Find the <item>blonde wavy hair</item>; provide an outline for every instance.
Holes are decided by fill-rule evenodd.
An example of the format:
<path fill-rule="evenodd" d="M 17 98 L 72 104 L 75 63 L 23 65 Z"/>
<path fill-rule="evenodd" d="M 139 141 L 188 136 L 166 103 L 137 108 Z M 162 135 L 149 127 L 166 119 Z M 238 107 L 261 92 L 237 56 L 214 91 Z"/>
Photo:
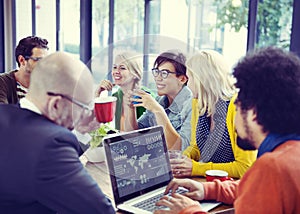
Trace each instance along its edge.
<path fill-rule="evenodd" d="M 143 55 L 139 53 L 132 51 L 125 51 L 127 52 L 118 53 L 115 58 L 120 58 L 125 65 L 127 66 L 129 71 L 134 75 L 135 79 L 134 78 L 135 84 L 135 86 L 138 87 L 140 86 L 140 82 L 143 76 L 143 62 L 142 64 Z"/>
<path fill-rule="evenodd" d="M 226 101 L 230 100 L 235 93 L 236 93 L 236 89 L 234 85 L 234 79 L 224 57 L 216 51 L 210 50 L 204 50 L 192 56 L 187 60 L 186 65 L 189 78 L 194 80 L 195 89 L 198 93 L 198 104 L 199 112 L 200 116 L 205 114 L 206 110 L 210 117 L 215 111 L 215 106 L 219 99 Z"/>

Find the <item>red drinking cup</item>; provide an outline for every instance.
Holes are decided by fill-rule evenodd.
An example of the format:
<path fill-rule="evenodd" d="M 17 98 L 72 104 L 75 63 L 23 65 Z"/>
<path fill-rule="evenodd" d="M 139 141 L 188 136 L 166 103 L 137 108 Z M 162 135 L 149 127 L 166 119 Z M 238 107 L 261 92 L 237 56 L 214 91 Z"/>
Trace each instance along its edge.
<path fill-rule="evenodd" d="M 98 122 L 103 123 L 111 122 L 113 120 L 115 113 L 116 108 L 116 104 L 117 98 L 112 96 L 107 96 L 109 97 L 99 97 L 95 99 L 94 109 L 95 115 L 97 119 Z"/>

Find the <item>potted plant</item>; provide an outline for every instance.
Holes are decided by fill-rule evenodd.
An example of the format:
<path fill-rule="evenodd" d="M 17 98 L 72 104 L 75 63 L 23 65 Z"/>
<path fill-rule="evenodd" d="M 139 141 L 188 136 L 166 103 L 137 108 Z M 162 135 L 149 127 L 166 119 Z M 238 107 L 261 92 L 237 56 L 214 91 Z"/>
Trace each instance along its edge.
<path fill-rule="evenodd" d="M 104 148 L 102 144 L 102 139 L 106 136 L 110 134 L 114 134 L 119 132 L 114 128 L 110 127 L 110 123 L 104 123 L 102 124 L 101 124 L 100 128 L 89 133 L 91 137 L 91 139 L 89 143 L 90 147 L 89 148 L 85 153 L 85 155 L 90 162 L 103 162 L 105 159 L 105 153 Z"/>

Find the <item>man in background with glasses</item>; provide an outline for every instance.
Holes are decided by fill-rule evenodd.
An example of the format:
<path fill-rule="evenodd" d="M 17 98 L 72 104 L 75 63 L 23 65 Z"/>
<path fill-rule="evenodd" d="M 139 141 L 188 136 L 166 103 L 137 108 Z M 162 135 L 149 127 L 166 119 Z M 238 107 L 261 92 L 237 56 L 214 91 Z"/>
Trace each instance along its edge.
<path fill-rule="evenodd" d="M 38 61 L 47 55 L 48 49 L 48 40 L 35 36 L 29 36 L 20 40 L 18 45 L 15 50 L 15 58 L 18 65 L 20 69 L 5 73 L 0 75 L 0 103 L 4 103 L 17 104 L 20 98 L 24 97 L 27 92 L 30 82 L 30 76 L 33 69 L 36 65 Z"/>
<path fill-rule="evenodd" d="M 0 133 L 2 146 L 0 152 L 0 168 L 1 172 L 0 181 L 0 213 L 41 213 L 45 214 L 52 213 L 103 213 L 107 214 L 116 213 L 109 200 L 102 192 L 95 181 L 87 172 L 79 159 L 81 152 L 80 145 L 71 130 L 78 127 L 84 121 L 88 124 L 95 119 L 92 106 L 94 96 L 92 75 L 89 70 L 80 60 L 74 59 L 67 53 L 57 52 L 42 59 L 35 68 L 31 76 L 31 81 L 28 92 L 24 98 L 20 100 L 20 106 L 5 104 L 0 104 Z"/>

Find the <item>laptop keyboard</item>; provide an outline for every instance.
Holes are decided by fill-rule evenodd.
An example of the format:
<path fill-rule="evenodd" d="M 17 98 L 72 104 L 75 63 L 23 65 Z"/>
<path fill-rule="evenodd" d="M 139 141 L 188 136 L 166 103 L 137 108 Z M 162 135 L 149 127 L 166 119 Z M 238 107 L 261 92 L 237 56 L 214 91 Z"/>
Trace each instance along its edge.
<path fill-rule="evenodd" d="M 156 206 L 155 204 L 158 200 L 164 196 L 164 193 L 159 193 L 161 194 L 156 195 L 145 200 L 137 203 L 133 205 L 135 207 L 152 212 L 155 210 L 160 209 L 168 209 L 167 207 L 163 206 Z M 189 190 L 183 189 L 177 189 L 176 193 L 182 194 L 183 193 L 187 192 Z"/>

